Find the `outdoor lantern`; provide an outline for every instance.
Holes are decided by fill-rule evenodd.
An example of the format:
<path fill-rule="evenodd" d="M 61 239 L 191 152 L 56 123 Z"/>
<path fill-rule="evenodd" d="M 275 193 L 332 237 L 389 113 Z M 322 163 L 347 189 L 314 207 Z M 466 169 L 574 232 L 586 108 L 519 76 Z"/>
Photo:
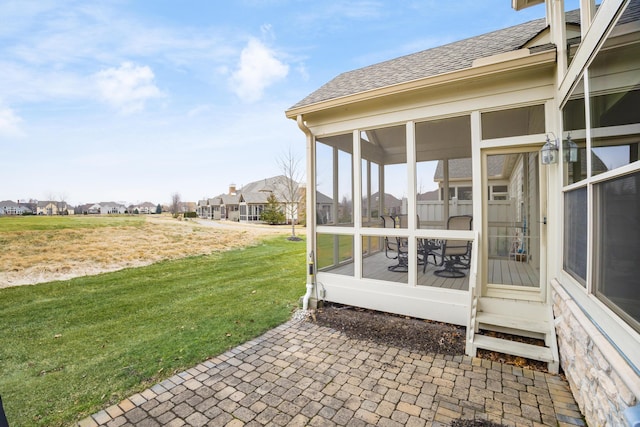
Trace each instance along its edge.
<path fill-rule="evenodd" d="M 563 143 L 564 158 L 565 162 L 574 163 L 578 161 L 578 146 L 571 138 L 569 133 L 566 140 Z"/>
<path fill-rule="evenodd" d="M 541 158 L 542 164 L 546 165 L 553 164 L 557 163 L 558 159 L 558 146 L 557 139 L 553 133 L 552 134 L 555 140 L 551 141 L 548 133 L 547 136 L 546 142 L 541 150 Z"/>

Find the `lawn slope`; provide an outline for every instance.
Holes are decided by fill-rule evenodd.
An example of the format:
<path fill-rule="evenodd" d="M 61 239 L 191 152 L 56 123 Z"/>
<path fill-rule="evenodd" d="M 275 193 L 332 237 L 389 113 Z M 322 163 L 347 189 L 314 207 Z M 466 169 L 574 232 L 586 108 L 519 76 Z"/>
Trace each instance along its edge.
<path fill-rule="evenodd" d="M 305 241 L 293 242 L 281 237 L 267 239 L 255 246 L 215 254 L 161 262 L 150 266 L 38 285 L 0 289 L 0 389 L 10 425 L 21 426 L 33 425 L 52 426 L 69 424 L 174 374 L 250 339 L 287 320 L 304 290 Z"/>

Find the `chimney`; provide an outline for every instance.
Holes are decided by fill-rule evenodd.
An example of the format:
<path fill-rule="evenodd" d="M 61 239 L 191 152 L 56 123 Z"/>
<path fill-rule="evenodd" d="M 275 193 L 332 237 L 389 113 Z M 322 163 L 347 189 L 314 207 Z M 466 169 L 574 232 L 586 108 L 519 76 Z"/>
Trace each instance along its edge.
<path fill-rule="evenodd" d="M 230 184 L 229 187 L 229 195 L 236 195 L 236 185 L 234 184 Z"/>

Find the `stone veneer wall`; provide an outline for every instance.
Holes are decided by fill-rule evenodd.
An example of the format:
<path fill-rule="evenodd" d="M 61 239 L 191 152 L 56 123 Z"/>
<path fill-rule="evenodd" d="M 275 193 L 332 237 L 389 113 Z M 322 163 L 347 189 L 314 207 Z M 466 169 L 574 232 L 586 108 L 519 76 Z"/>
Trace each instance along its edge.
<path fill-rule="evenodd" d="M 622 378 L 639 386 L 640 379 L 618 352 L 585 315 L 580 308 L 555 279 L 552 283 L 553 310 L 556 323 L 556 329 L 561 366 L 565 373 L 576 401 L 590 426 L 626 426 L 622 412 L 628 407 L 638 404 L 638 398 Z"/>

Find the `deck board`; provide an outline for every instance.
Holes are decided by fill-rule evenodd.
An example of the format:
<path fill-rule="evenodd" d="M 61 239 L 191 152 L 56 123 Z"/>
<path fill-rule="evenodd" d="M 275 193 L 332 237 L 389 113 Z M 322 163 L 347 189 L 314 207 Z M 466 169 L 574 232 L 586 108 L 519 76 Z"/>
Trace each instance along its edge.
<path fill-rule="evenodd" d="M 490 283 L 531 287 L 537 287 L 539 283 L 539 273 L 529 263 L 503 259 L 489 259 L 487 277 Z M 371 279 L 408 284 L 408 272 L 396 272 L 388 270 L 389 266 L 397 264 L 397 260 L 387 258 L 384 253 L 380 252 L 367 257 L 363 259 L 362 277 L 366 279 Z M 433 272 L 441 268 L 429 264 L 424 274 L 422 265 L 417 265 L 417 286 L 426 286 L 462 290 L 468 290 L 469 286 L 468 270 L 464 270 L 468 275 L 462 278 L 447 278 L 436 276 Z M 354 276 L 354 263 L 347 263 L 338 267 L 321 270 L 340 275 Z"/>

